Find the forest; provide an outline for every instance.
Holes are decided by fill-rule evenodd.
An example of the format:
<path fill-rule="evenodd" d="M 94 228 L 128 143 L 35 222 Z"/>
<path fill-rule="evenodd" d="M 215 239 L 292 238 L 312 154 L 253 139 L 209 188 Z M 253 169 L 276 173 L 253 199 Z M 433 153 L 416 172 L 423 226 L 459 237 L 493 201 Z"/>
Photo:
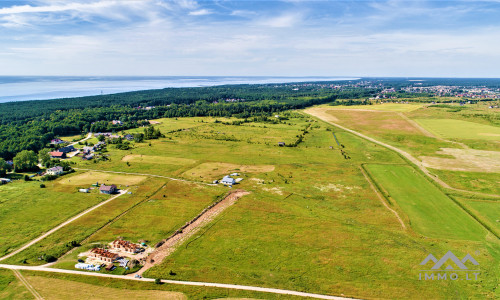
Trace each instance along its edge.
<path fill-rule="evenodd" d="M 145 120 L 167 117 L 166 118 L 204 116 L 227 117 L 231 116 L 245 118 L 252 116 L 268 115 L 273 113 L 291 109 L 298 109 L 318 104 L 340 102 L 344 99 L 363 99 L 373 96 L 378 90 L 346 86 L 340 89 L 335 89 L 324 83 L 318 84 L 303 84 L 297 89 L 293 84 L 272 84 L 238 85 L 192 88 L 171 88 L 86 97 L 48 100 L 13 102 L 0 104 L 0 157 L 10 161 L 19 151 L 30 150 L 37 152 L 44 147 L 55 137 L 88 132 L 118 131 L 143 125 Z M 122 125 L 112 125 L 111 120 L 122 120 Z M 351 100 L 347 104 L 359 103 Z"/>

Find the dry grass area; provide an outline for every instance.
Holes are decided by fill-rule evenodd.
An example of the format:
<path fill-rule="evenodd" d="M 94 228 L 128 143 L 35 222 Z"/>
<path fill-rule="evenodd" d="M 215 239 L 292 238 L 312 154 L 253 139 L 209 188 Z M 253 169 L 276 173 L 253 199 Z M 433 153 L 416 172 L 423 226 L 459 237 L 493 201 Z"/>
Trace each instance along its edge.
<path fill-rule="evenodd" d="M 71 177 L 66 177 L 59 181 L 60 184 L 73 185 L 77 186 L 84 185 L 90 185 L 97 182 L 106 184 L 125 185 L 136 185 L 140 183 L 146 179 L 146 176 L 128 175 L 89 171 L 90 172 L 81 173 Z"/>
<path fill-rule="evenodd" d="M 221 176 L 227 175 L 234 172 L 257 173 L 270 172 L 274 171 L 275 167 L 274 165 L 242 165 L 226 163 L 216 162 L 206 162 L 208 163 L 203 163 L 183 173 L 183 176 L 194 178 L 216 179 L 220 179 Z"/>
<path fill-rule="evenodd" d="M 435 154 L 448 155 L 455 157 L 453 158 L 447 158 L 428 156 L 423 156 L 419 157 L 425 166 L 431 168 L 444 170 L 478 172 L 486 172 L 491 173 L 500 172 L 500 152 L 496 151 L 489 151 L 469 149 L 445 148 L 440 148 L 442 149 Z"/>
<path fill-rule="evenodd" d="M 154 156 L 134 154 L 130 154 L 132 155 L 127 155 L 122 158 L 122 161 L 127 162 L 141 163 L 156 164 L 161 164 L 180 165 L 182 166 L 196 163 L 196 160 L 183 158 L 174 157 Z"/>
<path fill-rule="evenodd" d="M 80 299 L 106 299 L 110 300 L 133 299 L 163 299 L 174 300 L 187 299 L 185 294 L 178 292 L 172 292 L 152 290 L 131 290 L 121 289 L 99 286 L 95 285 L 52 278 L 48 278 L 37 276 L 28 276 L 26 277 L 29 282 L 41 295 L 45 300 L 62 300 L 71 299 L 75 300 Z"/>

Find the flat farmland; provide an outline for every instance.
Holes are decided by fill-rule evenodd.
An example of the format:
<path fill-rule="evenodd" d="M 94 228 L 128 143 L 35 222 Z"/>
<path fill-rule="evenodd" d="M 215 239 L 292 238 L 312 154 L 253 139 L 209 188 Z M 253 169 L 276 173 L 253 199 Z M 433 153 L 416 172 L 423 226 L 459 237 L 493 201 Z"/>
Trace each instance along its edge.
<path fill-rule="evenodd" d="M 0 237 L 0 257 L 61 223 L 80 212 L 104 200 L 108 196 L 100 195 L 94 195 L 78 193 L 76 188 L 68 187 L 59 183 L 60 179 L 55 181 L 45 183 L 47 188 L 40 188 L 40 182 L 32 182 L 16 181 L 10 184 L 0 186 L 0 227 L 3 233 Z"/>
<path fill-rule="evenodd" d="M 424 106 L 424 104 L 412 103 L 383 103 L 384 104 L 363 105 L 341 106 L 334 106 L 333 109 L 344 110 L 366 110 L 381 111 L 402 112 L 407 112 L 411 111 L 416 110 Z"/>
<path fill-rule="evenodd" d="M 461 198 L 460 200 L 467 206 L 471 208 L 478 215 L 494 230 L 496 231 L 497 235 L 500 235 L 500 201 L 472 200 Z"/>
<path fill-rule="evenodd" d="M 392 201 L 396 202 L 409 217 L 413 229 L 417 232 L 423 235 L 436 238 L 476 240 L 483 240 L 487 232 L 478 223 L 442 192 L 436 187 L 429 182 L 412 168 L 408 166 L 370 164 L 365 167 L 374 179 L 386 192 L 386 196 Z"/>

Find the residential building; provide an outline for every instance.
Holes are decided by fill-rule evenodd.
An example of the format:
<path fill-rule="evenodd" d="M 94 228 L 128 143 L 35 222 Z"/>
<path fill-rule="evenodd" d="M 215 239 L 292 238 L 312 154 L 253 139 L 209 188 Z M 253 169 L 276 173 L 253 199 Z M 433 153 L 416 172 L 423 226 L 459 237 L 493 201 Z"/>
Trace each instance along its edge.
<path fill-rule="evenodd" d="M 51 144 L 53 145 L 57 145 L 66 143 L 66 142 L 60 139 L 56 138 L 57 139 L 52 139 L 50 143 Z"/>
<path fill-rule="evenodd" d="M 221 181 L 221 183 L 227 185 L 231 185 L 235 184 L 235 180 L 229 176 L 224 176 L 224 177 Z"/>
<path fill-rule="evenodd" d="M 59 166 L 58 166 L 51 168 L 47 169 L 46 173 L 49 175 L 57 176 L 58 175 L 62 174 L 64 172 L 63 167 Z"/>
<path fill-rule="evenodd" d="M 111 185 L 109 186 L 102 184 L 99 189 L 101 193 L 106 194 L 114 194 L 117 190 L 117 189 L 116 185 Z"/>
<path fill-rule="evenodd" d="M 94 248 L 90 250 L 89 257 L 93 257 L 103 261 L 111 263 L 118 259 L 118 254 L 109 252 L 108 250 L 100 248 Z"/>
<path fill-rule="evenodd" d="M 57 150 L 60 152 L 67 153 L 72 152 L 77 150 L 73 147 L 75 146 L 70 145 L 72 146 L 69 146 L 63 147 Z"/>
<path fill-rule="evenodd" d="M 139 252 L 141 248 L 139 244 L 135 244 L 125 240 L 117 239 L 111 243 L 111 246 L 113 250 L 122 251 L 130 253 L 135 253 Z"/>

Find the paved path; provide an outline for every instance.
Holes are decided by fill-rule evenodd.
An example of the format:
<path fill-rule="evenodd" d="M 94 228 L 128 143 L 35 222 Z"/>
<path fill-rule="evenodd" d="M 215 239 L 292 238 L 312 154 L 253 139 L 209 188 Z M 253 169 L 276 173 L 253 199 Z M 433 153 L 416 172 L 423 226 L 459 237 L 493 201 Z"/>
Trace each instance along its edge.
<path fill-rule="evenodd" d="M 148 174 L 142 173 L 124 172 L 120 171 L 116 171 L 100 170 L 96 169 L 78 168 L 74 168 L 72 169 L 79 170 L 89 171 L 98 172 L 109 173 L 122 174 L 129 175 L 142 176 L 146 176 L 160 178 L 170 179 L 170 180 L 186 182 L 190 183 L 201 184 L 211 186 L 215 186 L 218 184 L 211 184 L 202 182 L 194 181 L 187 180 L 178 178 L 165 176 L 161 175 Z"/>
<path fill-rule="evenodd" d="M 128 191 L 126 190 L 120 192 L 120 194 L 114 196 L 86 210 L 64 222 L 48 231 L 37 238 L 29 242 L 20 248 L 0 258 L 0 261 L 4 260 L 15 255 L 31 246 L 36 243 L 40 241 L 56 231 L 85 215 L 103 205 L 109 202 L 126 193 Z"/>
<path fill-rule="evenodd" d="M 322 111 L 318 111 L 318 107 L 314 108 L 310 108 L 303 111 L 308 114 L 309 114 L 337 127 L 360 137 L 364 139 L 394 151 L 398 153 L 415 165 L 425 174 L 434 181 L 441 186 L 448 189 L 465 193 L 472 194 L 485 197 L 489 197 L 500 198 L 500 195 L 488 194 L 476 192 L 454 188 L 450 186 L 438 177 L 430 173 L 430 171 L 425 167 L 421 161 L 417 159 L 407 152 L 388 144 L 367 136 L 361 133 L 345 127 L 329 120 L 328 115 Z"/>
<path fill-rule="evenodd" d="M 353 298 L 349 298 L 318 294 L 310 293 L 279 289 L 250 286 L 217 283 L 203 282 L 184 281 L 168 280 L 162 280 L 163 283 L 171 284 L 195 286 L 213 287 L 231 289 L 252 291 L 286 295 L 290 295 L 314 298 L 319 299 L 342 300 L 355 299 Z M 0 268 L 15 270 L 42 271 L 46 272 L 59 273 L 78 275 L 102 277 L 108 278 L 130 280 L 149 282 L 154 282 L 154 279 L 148 278 L 141 278 L 127 277 L 123 275 L 114 275 L 94 272 L 90 272 L 42 267 L 40 266 L 28 266 L 12 265 L 0 264 Z"/>

